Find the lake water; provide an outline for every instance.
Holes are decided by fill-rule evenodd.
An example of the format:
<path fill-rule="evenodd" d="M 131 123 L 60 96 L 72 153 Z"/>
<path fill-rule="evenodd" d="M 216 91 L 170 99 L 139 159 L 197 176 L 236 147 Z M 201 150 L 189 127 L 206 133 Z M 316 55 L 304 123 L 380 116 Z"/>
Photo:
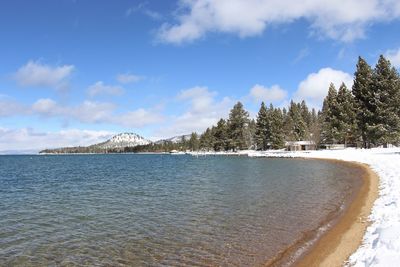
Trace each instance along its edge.
<path fill-rule="evenodd" d="M 333 162 L 295 159 L 253 159 L 245 157 L 210 156 L 197 158 L 189 156 L 155 155 L 62 155 L 56 156 L 0 156 L 0 266 L 232 266 L 260 266 L 297 242 L 303 244 L 304 238 L 328 222 L 332 215 L 337 213 L 361 182 L 356 171 L 348 166 Z"/>

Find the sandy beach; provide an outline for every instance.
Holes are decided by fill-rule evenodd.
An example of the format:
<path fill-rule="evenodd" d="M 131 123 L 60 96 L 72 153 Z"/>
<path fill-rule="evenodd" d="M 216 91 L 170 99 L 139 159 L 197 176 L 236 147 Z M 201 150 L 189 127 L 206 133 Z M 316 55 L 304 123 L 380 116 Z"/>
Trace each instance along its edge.
<path fill-rule="evenodd" d="M 370 178 L 366 180 L 366 187 L 360 193 L 347 214 L 335 228 L 321 240 L 303 261 L 305 266 L 339 266 L 344 265 L 346 260 L 350 266 L 360 267 L 373 266 L 397 267 L 400 260 L 400 198 L 399 194 L 400 182 L 399 176 L 400 172 L 400 148 L 395 148 L 355 149 L 331 150 L 292 152 L 272 151 L 261 152 L 251 151 L 246 152 L 249 157 L 275 157 L 315 159 L 330 159 L 363 164 Z M 361 237 L 363 232 L 362 242 Z"/>
<path fill-rule="evenodd" d="M 374 202 L 378 195 L 379 178 L 366 164 L 343 162 L 343 164 L 352 164 L 355 168 L 362 169 L 362 173 L 363 184 L 350 205 L 334 226 L 323 235 L 312 248 L 297 264 L 297 266 L 342 266 L 361 244 L 366 230 L 369 225 L 369 217 Z"/>
<path fill-rule="evenodd" d="M 236 155 L 245 155 L 252 157 L 302 158 L 307 159 L 337 160 L 357 164 L 365 170 L 364 180 L 365 184 L 347 211 L 339 222 L 315 244 L 314 248 L 299 262 L 300 266 L 341 266 L 346 264 L 357 267 L 376 266 L 397 266 L 400 261 L 400 198 L 399 194 L 400 182 L 399 176 L 400 172 L 400 148 L 355 149 L 308 151 L 287 152 L 283 151 L 242 151 Z"/>

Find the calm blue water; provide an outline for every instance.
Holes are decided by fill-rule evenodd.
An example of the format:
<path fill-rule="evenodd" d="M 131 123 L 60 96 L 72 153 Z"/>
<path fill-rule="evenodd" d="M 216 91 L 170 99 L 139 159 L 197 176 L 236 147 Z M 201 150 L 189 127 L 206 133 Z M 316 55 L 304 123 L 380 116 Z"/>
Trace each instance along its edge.
<path fill-rule="evenodd" d="M 256 266 L 264 263 L 280 251 L 303 237 L 303 233 L 317 228 L 329 214 L 338 210 L 347 196 L 351 194 L 355 185 L 354 170 L 336 163 L 310 160 L 289 159 L 252 159 L 244 157 L 201 157 L 161 155 L 65 155 L 61 156 L 0 156 L 0 266 L 193 266 Z"/>

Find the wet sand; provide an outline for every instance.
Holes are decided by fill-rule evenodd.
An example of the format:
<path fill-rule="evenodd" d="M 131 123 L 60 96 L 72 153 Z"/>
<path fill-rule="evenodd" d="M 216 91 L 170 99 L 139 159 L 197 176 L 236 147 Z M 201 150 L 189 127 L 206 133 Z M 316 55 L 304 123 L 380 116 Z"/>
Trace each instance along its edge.
<path fill-rule="evenodd" d="M 343 162 L 343 164 L 352 164 L 354 167 L 362 170 L 362 175 L 363 183 L 351 203 L 337 221 L 313 246 L 295 265 L 307 267 L 314 266 L 342 266 L 357 249 L 362 244 L 362 240 L 369 223 L 368 216 L 370 215 L 373 204 L 378 195 L 379 178 L 366 164 Z"/>
<path fill-rule="evenodd" d="M 355 175 L 360 176 L 361 180 L 360 186 L 355 190 L 344 210 L 335 213 L 328 216 L 326 221 L 320 224 L 323 229 L 327 224 L 331 225 L 321 233 L 315 230 L 304 234 L 303 238 L 277 255 L 272 259 L 265 263 L 265 266 L 298 266 L 302 267 L 325 266 L 330 267 L 343 266 L 348 259 L 358 248 L 362 244 L 362 240 L 369 223 L 368 216 L 370 215 L 374 201 L 378 198 L 379 184 L 379 177 L 365 164 L 329 159 L 318 159 L 306 158 L 303 160 L 324 160 L 343 165 L 350 165 L 354 170 Z"/>

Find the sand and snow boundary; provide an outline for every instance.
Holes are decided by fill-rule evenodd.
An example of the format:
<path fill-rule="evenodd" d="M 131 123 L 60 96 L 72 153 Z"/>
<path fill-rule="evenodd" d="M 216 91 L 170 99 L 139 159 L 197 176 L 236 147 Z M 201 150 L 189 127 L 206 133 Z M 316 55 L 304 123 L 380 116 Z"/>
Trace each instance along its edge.
<path fill-rule="evenodd" d="M 365 266 L 381 266 L 390 267 L 399 266 L 400 262 L 400 148 L 388 148 L 386 149 L 371 149 L 367 150 L 361 149 L 328 150 L 295 152 L 271 151 L 260 152 L 258 151 L 242 151 L 239 153 L 229 153 L 239 155 L 246 155 L 250 157 L 276 157 L 297 158 L 332 159 L 360 163 L 368 165 L 371 170 L 379 176 L 379 189 L 378 196 L 373 204 L 371 212 L 368 218 L 370 223 L 363 236 L 361 245 L 348 259 L 343 265 L 360 267 Z M 193 153 L 194 156 L 209 155 L 222 155 L 225 153 Z"/>

